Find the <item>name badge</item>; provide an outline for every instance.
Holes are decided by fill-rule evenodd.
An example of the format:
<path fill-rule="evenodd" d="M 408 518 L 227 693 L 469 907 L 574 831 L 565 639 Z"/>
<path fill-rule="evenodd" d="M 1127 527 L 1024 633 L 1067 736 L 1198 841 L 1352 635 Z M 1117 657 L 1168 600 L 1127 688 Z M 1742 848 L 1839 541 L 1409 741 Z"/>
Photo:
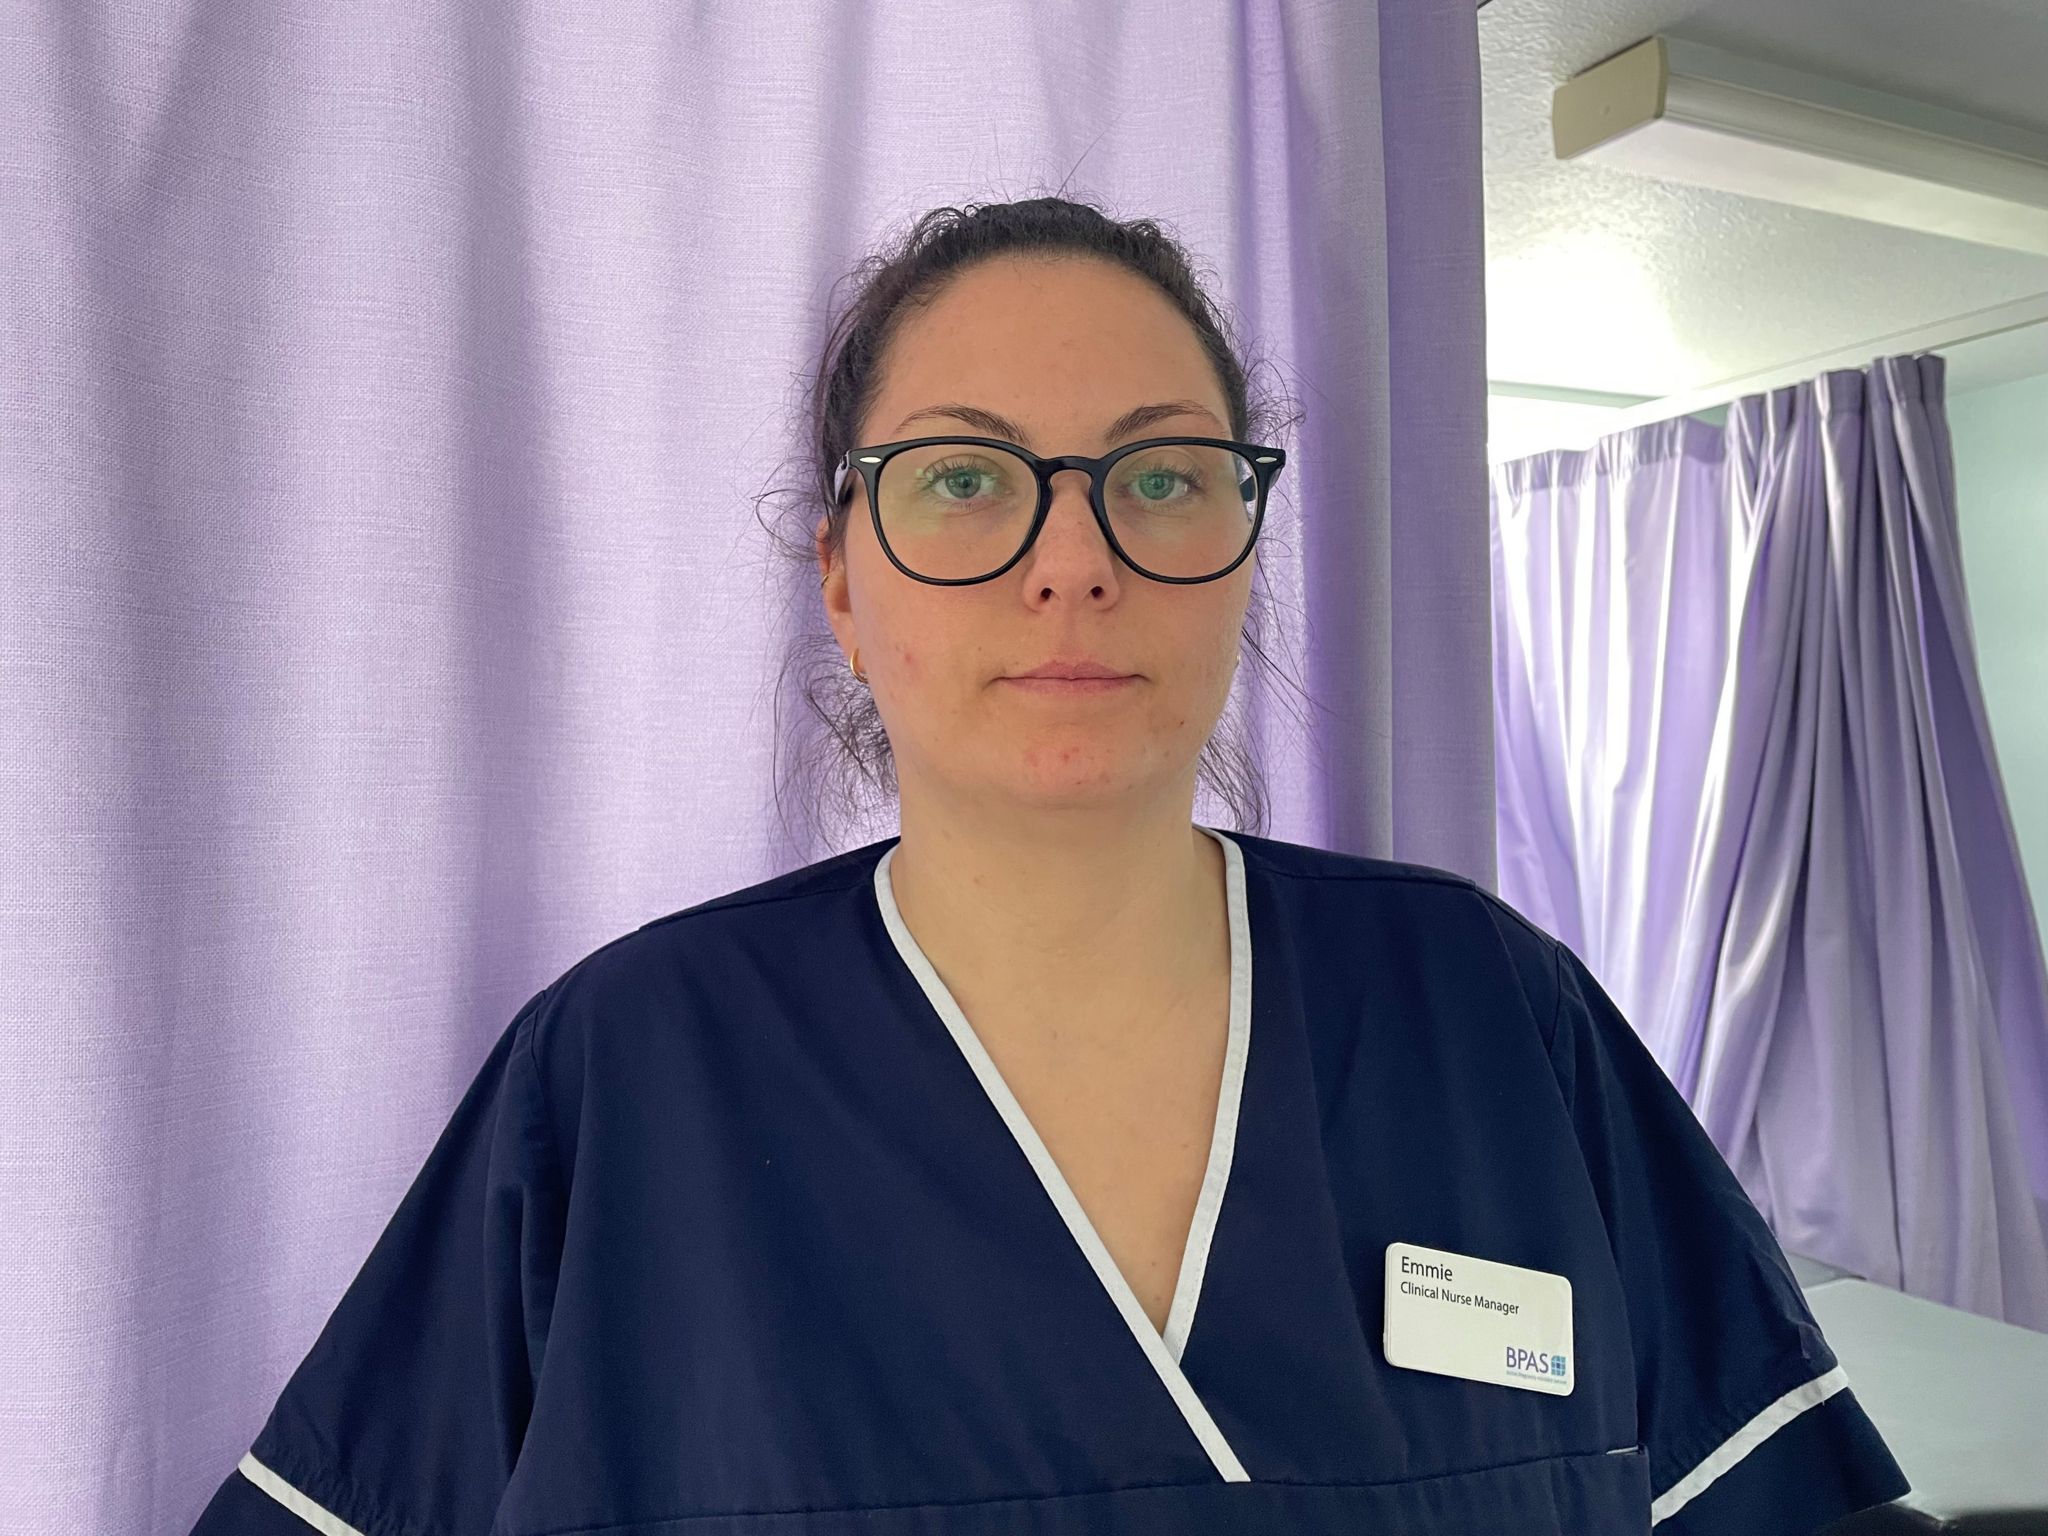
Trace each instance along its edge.
<path fill-rule="evenodd" d="M 1386 1249 L 1383 1351 L 1389 1364 L 1487 1383 L 1569 1396 L 1574 1385 L 1571 1283 L 1566 1276 L 1398 1242 Z"/>

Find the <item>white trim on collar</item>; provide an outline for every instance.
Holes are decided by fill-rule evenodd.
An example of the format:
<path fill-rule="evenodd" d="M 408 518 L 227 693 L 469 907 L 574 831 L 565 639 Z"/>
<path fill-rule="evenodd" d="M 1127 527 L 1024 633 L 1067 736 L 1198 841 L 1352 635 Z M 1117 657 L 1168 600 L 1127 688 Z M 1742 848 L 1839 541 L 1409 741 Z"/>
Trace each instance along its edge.
<path fill-rule="evenodd" d="M 1207 1167 L 1184 1249 L 1173 1301 L 1164 1331 L 1156 1330 L 970 1022 L 909 931 L 896 904 L 888 870 L 897 848 L 893 845 L 876 864 L 873 882 L 883 921 L 895 945 L 1040 1180 L 1079 1248 L 1220 1475 L 1227 1481 L 1249 1481 L 1249 1476 L 1179 1365 L 1193 1322 L 1233 1157 L 1250 1040 L 1252 961 L 1242 851 L 1231 837 L 1205 825 L 1199 828 L 1218 842 L 1224 852 L 1230 944 L 1230 1014 L 1224 1066 Z"/>

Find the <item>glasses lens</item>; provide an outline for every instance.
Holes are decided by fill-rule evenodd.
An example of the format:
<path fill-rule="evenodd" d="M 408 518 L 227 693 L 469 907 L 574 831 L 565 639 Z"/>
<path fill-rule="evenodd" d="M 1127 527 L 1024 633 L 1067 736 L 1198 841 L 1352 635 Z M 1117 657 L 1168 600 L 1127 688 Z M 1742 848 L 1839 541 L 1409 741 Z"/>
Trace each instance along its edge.
<path fill-rule="evenodd" d="M 975 443 L 947 442 L 903 450 L 888 461 L 880 476 L 878 507 L 885 539 L 897 558 L 917 574 L 944 579 L 984 577 L 1007 564 L 1023 545 L 1036 509 L 1037 483 L 1030 466 L 1012 453 Z M 1193 578 L 1210 576 L 1234 564 L 1250 544 L 1257 513 L 1257 481 L 1249 461 L 1233 450 L 1192 442 L 1171 441 L 1155 444 L 1119 459 L 1108 471 L 1104 500 L 1118 544 L 1134 564 L 1158 576 Z"/>
<path fill-rule="evenodd" d="M 912 447 L 890 457 L 879 476 L 878 505 L 883 535 L 896 558 L 917 574 L 945 580 L 985 576 L 1007 563 L 1019 550 L 1035 514 L 1037 485 L 1030 466 L 1016 455 L 980 444 L 947 442 Z"/>
<path fill-rule="evenodd" d="M 1118 543 L 1133 563 L 1155 574 L 1174 577 L 1207 577 L 1229 566 L 1243 554 L 1250 541 L 1257 511 L 1256 478 L 1247 459 L 1231 450 L 1204 444 L 1175 442 L 1151 446 L 1118 460 L 1108 473 L 1104 500 Z"/>

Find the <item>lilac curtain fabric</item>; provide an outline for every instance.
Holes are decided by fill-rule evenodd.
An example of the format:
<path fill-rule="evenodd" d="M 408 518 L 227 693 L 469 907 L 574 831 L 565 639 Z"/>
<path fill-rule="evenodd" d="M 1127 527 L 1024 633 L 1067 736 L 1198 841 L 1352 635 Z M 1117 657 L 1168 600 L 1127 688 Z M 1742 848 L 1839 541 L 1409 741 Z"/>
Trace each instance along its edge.
<path fill-rule="evenodd" d="M 1572 945 L 1629 1014 L 1787 1247 L 1916 1295 L 2048 1330 L 2048 979 L 1979 690 L 1964 594 L 1940 356 L 1891 357 L 1734 402 L 1723 429 L 1682 417 L 1494 467 L 1492 487 L 1500 893 Z"/>
<path fill-rule="evenodd" d="M 775 690 L 786 642 L 822 630 L 814 574 L 778 563 L 755 516 L 797 443 L 798 378 L 820 345 L 833 285 L 871 244 L 934 205 L 1065 190 L 1171 223 L 1197 252 L 1269 373 L 1307 409 L 1260 558 L 1277 604 L 1272 649 L 1310 695 L 1243 698 L 1274 789 L 1273 835 L 1493 875 L 1475 11 L 1430 0 L 955 4 L 789 1 L 565 7 L 384 0 L 306 10 L 233 0 L 12 7 L 0 21 L 0 569 L 0 799 L 9 833 L 0 902 L 0 1232 L 0 1531 L 182 1531 L 234 1462 L 383 1226 L 491 1041 L 520 1002 L 582 953 L 641 922 L 833 851 L 783 836 L 770 755 L 797 725 Z"/>

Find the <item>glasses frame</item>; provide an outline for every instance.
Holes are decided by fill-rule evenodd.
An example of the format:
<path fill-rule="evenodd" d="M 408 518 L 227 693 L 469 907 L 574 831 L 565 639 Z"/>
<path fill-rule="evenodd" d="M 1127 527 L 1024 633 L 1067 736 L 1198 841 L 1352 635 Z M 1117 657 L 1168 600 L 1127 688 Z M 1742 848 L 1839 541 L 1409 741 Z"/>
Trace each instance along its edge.
<path fill-rule="evenodd" d="M 864 483 L 877 541 L 892 564 L 909 578 L 933 585 L 970 585 L 996 579 L 1015 566 L 1031 550 L 1050 512 L 1052 475 L 1062 470 L 1079 470 L 1090 476 L 1090 504 L 1098 526 L 1116 557 L 1144 578 L 1168 584 L 1201 584 L 1226 577 L 1251 554 L 1261 530 L 1271 485 L 1287 459 L 1283 449 L 1235 440 L 1184 434 L 1143 439 L 1119 447 L 1102 456 L 1068 455 L 1041 457 L 1015 443 L 1000 438 L 949 434 L 919 437 L 849 449 L 833 471 L 833 506 L 843 504 L 852 487 L 851 471 Z M 978 577 L 946 578 L 927 576 L 908 568 L 890 548 L 879 519 L 878 478 L 890 459 L 904 450 L 946 443 L 970 444 L 1003 450 L 1027 462 L 1037 478 L 1038 498 L 1032 523 L 1017 552 L 1000 568 Z M 1109 471 L 1124 457 L 1153 447 L 1186 443 L 1236 450 L 1251 466 L 1257 483 L 1257 503 L 1251 534 L 1242 553 L 1229 565 L 1210 576 L 1182 577 L 1161 575 L 1144 569 L 1118 543 L 1104 505 L 1104 488 Z"/>

